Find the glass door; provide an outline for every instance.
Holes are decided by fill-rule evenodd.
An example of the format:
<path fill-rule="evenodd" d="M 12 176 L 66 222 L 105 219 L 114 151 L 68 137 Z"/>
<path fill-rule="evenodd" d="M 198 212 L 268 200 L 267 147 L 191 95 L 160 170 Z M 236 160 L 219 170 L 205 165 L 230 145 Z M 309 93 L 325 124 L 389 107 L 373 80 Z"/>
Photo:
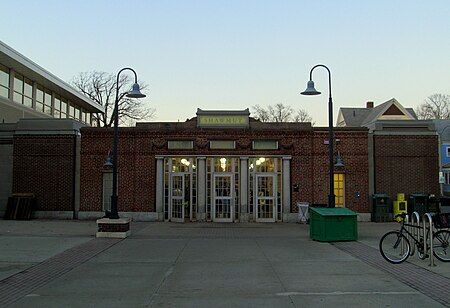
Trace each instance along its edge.
<path fill-rule="evenodd" d="M 233 203 L 234 187 L 234 181 L 232 175 L 214 175 L 213 192 L 213 206 L 212 211 L 213 217 L 213 221 L 218 222 L 233 222 L 234 201 Z"/>
<path fill-rule="evenodd" d="M 171 215 L 170 220 L 173 222 L 184 222 L 185 210 L 184 202 L 185 196 L 184 197 L 185 186 L 184 175 L 182 174 L 180 175 L 172 174 L 171 179 L 170 203 L 171 207 L 170 212 Z"/>
<path fill-rule="evenodd" d="M 277 208 L 276 183 L 276 176 L 272 175 L 256 175 L 256 198 L 255 202 L 256 206 L 256 222 L 275 222 L 276 218 Z"/>

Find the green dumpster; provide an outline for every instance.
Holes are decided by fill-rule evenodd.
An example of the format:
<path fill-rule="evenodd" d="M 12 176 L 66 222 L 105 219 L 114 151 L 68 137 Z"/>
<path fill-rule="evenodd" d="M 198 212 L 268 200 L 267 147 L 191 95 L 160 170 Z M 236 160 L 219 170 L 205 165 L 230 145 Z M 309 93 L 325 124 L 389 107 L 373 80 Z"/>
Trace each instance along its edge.
<path fill-rule="evenodd" d="M 350 241 L 357 240 L 357 214 L 354 212 L 346 208 L 310 208 L 310 237 L 312 240 L 329 242 L 332 241 Z"/>

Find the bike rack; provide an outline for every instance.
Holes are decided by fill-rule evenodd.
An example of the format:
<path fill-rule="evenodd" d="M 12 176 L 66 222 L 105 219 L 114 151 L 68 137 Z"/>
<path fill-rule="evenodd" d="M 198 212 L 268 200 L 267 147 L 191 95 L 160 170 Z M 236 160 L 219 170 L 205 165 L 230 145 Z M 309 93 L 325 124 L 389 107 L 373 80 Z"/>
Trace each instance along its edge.
<path fill-rule="evenodd" d="M 434 262 L 433 243 L 433 228 L 432 217 L 429 213 L 425 213 L 423 217 L 423 231 L 424 253 L 428 252 L 427 251 L 427 247 L 426 230 L 426 223 L 425 218 L 428 218 L 429 227 L 428 228 L 429 232 L 430 256 L 429 255 L 430 261 L 429 266 L 436 266 Z"/>
<path fill-rule="evenodd" d="M 419 231 L 420 225 L 420 217 L 418 213 L 419 212 L 413 212 L 411 215 L 411 224 L 417 226 L 417 228 L 415 227 L 408 227 L 409 231 L 417 238 L 419 238 L 420 229 Z M 411 249 L 410 256 L 414 255 L 415 251 L 415 246 L 417 245 L 411 245 Z M 410 242 L 414 243 L 414 242 L 410 236 L 408 235 Z M 406 222 L 408 223 L 409 218 Z M 405 217 L 408 218 L 408 216 Z"/>

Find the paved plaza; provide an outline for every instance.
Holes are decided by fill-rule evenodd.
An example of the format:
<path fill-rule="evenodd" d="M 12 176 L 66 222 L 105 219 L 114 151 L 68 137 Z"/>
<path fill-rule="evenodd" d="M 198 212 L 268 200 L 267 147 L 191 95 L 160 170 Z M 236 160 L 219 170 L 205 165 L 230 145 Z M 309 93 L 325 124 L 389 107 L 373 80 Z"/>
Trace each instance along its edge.
<path fill-rule="evenodd" d="M 431 267 L 428 260 L 420 260 L 413 256 L 405 264 L 393 265 L 383 260 L 378 251 L 378 241 L 384 232 L 398 227 L 397 223 L 358 223 L 359 241 L 326 243 L 309 240 L 309 225 L 278 223 L 270 224 L 252 223 L 240 224 L 194 223 L 189 224 L 133 222 L 131 226 L 132 235 L 125 239 L 96 239 L 95 235 L 97 226 L 95 221 L 72 221 L 50 220 L 12 221 L 0 220 L 0 307 L 332 307 L 450 307 L 450 264 L 436 260 L 436 266 Z"/>

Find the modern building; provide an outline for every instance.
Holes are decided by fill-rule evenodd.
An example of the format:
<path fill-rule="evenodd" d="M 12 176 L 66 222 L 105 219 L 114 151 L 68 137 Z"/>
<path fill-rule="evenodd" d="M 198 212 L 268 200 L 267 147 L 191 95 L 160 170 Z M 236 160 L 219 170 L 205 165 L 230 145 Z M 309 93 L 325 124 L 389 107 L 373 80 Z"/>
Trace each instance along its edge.
<path fill-rule="evenodd" d="M 40 185 L 50 187 L 50 195 L 59 193 L 63 199 L 67 192 L 67 187 L 71 186 L 70 201 L 74 205 L 75 173 L 75 163 L 79 157 L 80 130 L 81 126 L 91 126 L 92 114 L 102 112 L 102 107 L 83 95 L 66 83 L 16 51 L 7 45 L 0 41 L 0 184 L 0 216 L 4 213 L 8 198 L 14 192 L 32 192 L 37 195 L 44 193 L 35 188 Z M 60 151 L 64 146 L 52 148 L 51 144 L 59 139 L 65 139 L 65 143 L 70 146 L 70 158 L 60 159 Z M 34 183 L 24 184 L 36 170 L 40 177 Z M 41 169 L 40 160 L 46 160 L 48 165 L 59 168 Z M 29 160 L 22 160 L 20 154 L 22 149 L 28 151 Z M 71 179 L 61 181 L 61 174 L 70 175 Z M 59 192 L 60 185 L 64 185 L 64 189 Z"/>

